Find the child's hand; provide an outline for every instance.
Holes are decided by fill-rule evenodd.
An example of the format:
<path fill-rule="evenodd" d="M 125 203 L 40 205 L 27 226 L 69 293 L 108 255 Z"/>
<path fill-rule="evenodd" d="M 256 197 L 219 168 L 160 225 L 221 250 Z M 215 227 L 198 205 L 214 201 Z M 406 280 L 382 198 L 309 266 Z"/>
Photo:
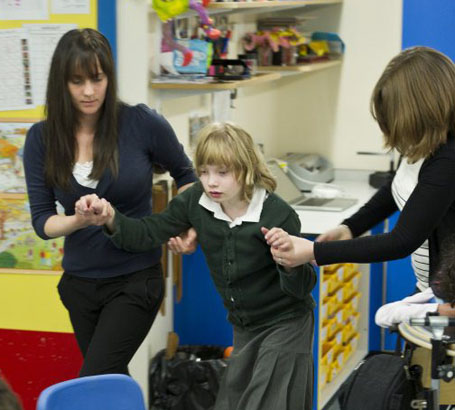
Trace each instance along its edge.
<path fill-rule="evenodd" d="M 280 228 L 275 227 L 269 230 L 266 228 L 262 227 L 261 230 L 264 235 L 268 245 L 275 249 L 285 252 L 291 250 L 293 245 L 290 236 L 287 232 Z"/>
<path fill-rule="evenodd" d="M 285 231 L 280 228 L 276 228 L 268 229 L 262 226 L 261 230 L 264 235 L 267 242 L 271 247 L 271 252 L 274 260 L 279 264 L 287 268 L 292 268 L 309 262 L 314 260 L 313 246 L 313 242 L 306 239 L 290 235 Z"/>
<path fill-rule="evenodd" d="M 184 232 L 178 236 L 170 238 L 167 244 L 169 250 L 175 254 L 183 254 L 188 255 L 194 253 L 196 249 L 197 245 L 197 234 L 194 228 L 190 228 L 188 231 Z"/>

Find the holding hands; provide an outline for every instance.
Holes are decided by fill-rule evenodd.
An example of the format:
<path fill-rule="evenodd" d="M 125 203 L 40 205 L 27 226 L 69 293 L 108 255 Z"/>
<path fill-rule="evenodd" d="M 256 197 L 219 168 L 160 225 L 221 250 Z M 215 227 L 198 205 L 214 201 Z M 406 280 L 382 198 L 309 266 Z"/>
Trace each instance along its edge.
<path fill-rule="evenodd" d="M 313 245 L 312 241 L 290 235 L 287 232 L 280 228 L 275 227 L 270 230 L 264 227 L 260 229 L 264 235 L 268 245 L 270 245 L 273 258 L 276 262 L 286 268 L 292 268 L 309 262 L 314 260 Z"/>
<path fill-rule="evenodd" d="M 82 220 L 85 226 L 95 225 L 98 226 L 106 225 L 111 232 L 113 231 L 113 223 L 115 214 L 115 210 L 109 202 L 103 198 L 100 199 L 96 194 L 90 194 L 82 197 L 75 203 L 75 215 Z"/>
<path fill-rule="evenodd" d="M 314 248 L 314 243 L 307 239 L 290 235 L 282 229 L 276 227 L 269 229 L 262 227 L 261 230 L 264 235 L 268 245 L 270 245 L 273 258 L 276 262 L 286 268 L 290 268 L 310 262 L 315 263 Z M 353 239 L 352 231 L 345 225 L 340 225 L 318 236 L 316 240 L 318 242 Z"/>
<path fill-rule="evenodd" d="M 96 226 L 100 226 L 105 225 L 108 230 L 112 233 L 115 231 L 114 224 L 115 210 L 109 202 L 105 198 L 100 198 L 95 194 L 90 194 L 81 197 L 75 204 L 75 215 L 80 221 L 80 225 L 84 227 L 95 225 Z M 197 244 L 197 234 L 193 227 L 189 229 L 189 230 L 176 237 L 170 238 L 168 242 L 169 249 L 176 254 L 191 254 L 196 250 Z"/>

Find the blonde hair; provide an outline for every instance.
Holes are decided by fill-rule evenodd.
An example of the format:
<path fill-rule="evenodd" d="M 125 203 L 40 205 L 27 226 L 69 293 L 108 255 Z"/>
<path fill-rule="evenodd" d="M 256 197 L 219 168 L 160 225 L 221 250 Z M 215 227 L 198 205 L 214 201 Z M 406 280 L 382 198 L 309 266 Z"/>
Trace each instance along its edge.
<path fill-rule="evenodd" d="M 446 142 L 448 132 L 454 130 L 455 118 L 455 65 L 447 56 L 433 49 L 426 47 L 415 47 L 404 50 L 390 61 L 377 83 L 371 96 L 370 109 L 372 114 L 384 134 L 385 146 L 391 149 L 394 148 L 411 162 L 427 157 L 434 153 L 438 147 Z"/>
<path fill-rule="evenodd" d="M 195 153 L 195 166 L 197 174 L 200 175 L 201 168 L 207 165 L 212 165 L 223 166 L 233 172 L 242 187 L 243 199 L 249 202 L 252 198 L 254 187 L 259 186 L 264 188 L 271 193 L 276 189 L 276 182 L 266 164 L 262 154 L 249 134 L 237 125 L 230 123 L 212 123 L 203 128 L 199 133 L 197 145 Z"/>

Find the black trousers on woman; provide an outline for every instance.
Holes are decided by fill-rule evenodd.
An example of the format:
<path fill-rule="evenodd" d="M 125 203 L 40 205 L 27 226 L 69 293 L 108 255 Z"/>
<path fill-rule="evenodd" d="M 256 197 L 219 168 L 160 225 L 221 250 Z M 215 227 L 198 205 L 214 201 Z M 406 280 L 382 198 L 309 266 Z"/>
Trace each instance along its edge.
<path fill-rule="evenodd" d="M 68 311 L 75 335 L 84 360 L 79 376 L 83 376 L 112 373 L 118 373 L 129 374 L 127 365 L 147 335 L 153 323 L 163 299 L 164 287 L 161 264 L 143 270 L 124 275 L 103 279 L 83 278 L 64 273 L 58 285 L 58 289 L 62 302 Z"/>

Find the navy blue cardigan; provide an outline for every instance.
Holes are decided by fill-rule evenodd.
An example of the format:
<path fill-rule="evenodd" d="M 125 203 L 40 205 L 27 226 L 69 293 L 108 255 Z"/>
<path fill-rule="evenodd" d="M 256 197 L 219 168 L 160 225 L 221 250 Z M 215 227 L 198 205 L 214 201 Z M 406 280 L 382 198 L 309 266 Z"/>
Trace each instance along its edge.
<path fill-rule="evenodd" d="M 45 149 L 42 132 L 43 122 L 33 125 L 27 135 L 24 150 L 24 167 L 34 229 L 40 238 L 49 239 L 43 229 L 48 218 L 56 214 L 56 200 L 62 205 L 66 215 L 73 215 L 75 202 L 83 195 L 94 193 L 108 200 L 125 215 L 138 218 L 152 213 L 151 199 L 153 176 L 153 163 L 159 164 L 170 172 L 178 187 L 196 180 L 191 164 L 169 123 L 161 116 L 144 105 L 130 106 L 122 105 L 119 117 L 119 175 L 115 179 L 107 169 L 94 190 L 80 185 L 72 178 L 72 191 L 68 192 L 55 187 L 46 187 L 44 173 Z M 112 277 L 137 271 L 158 263 L 161 255 L 160 247 L 144 253 L 132 253 L 117 249 L 103 233 L 101 227 L 91 226 L 74 232 L 65 238 L 63 268 L 69 274 L 92 278 L 101 278 Z"/>

